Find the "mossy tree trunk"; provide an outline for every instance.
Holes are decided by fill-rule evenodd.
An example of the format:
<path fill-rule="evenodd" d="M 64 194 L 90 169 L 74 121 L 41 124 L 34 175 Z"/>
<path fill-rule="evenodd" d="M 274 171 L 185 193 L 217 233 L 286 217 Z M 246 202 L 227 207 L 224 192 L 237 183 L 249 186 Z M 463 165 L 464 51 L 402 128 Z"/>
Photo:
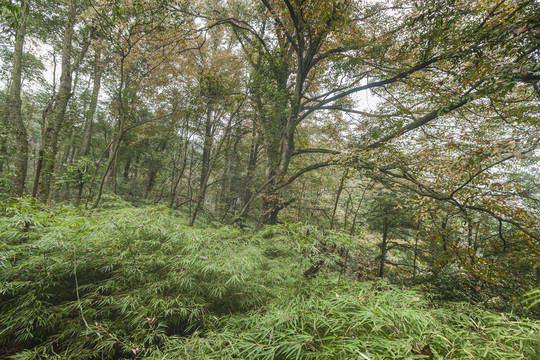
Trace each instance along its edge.
<path fill-rule="evenodd" d="M 77 8 L 77 0 L 70 0 L 62 46 L 62 58 L 60 82 L 58 92 L 56 95 L 51 116 L 47 117 L 45 127 L 42 136 L 42 141 L 38 168 L 40 171 L 36 173 L 35 184 L 35 195 L 45 202 L 49 199 L 58 148 L 58 139 L 63 123 L 68 103 L 72 95 L 72 65 L 71 61 L 73 44 L 74 29 L 76 20 Z"/>
<path fill-rule="evenodd" d="M 29 7 L 29 0 L 23 1 L 22 15 L 16 33 L 13 57 L 13 64 L 11 82 L 7 102 L 7 115 L 11 121 L 11 126 L 16 143 L 15 148 L 15 156 L 14 163 L 15 167 L 14 174 L 11 184 L 11 194 L 18 196 L 22 196 L 24 192 L 27 173 L 28 155 L 29 147 L 27 130 L 22 117 L 22 102 L 21 98 L 22 76 L 22 66 L 23 48 L 26 32 L 26 19 Z"/>

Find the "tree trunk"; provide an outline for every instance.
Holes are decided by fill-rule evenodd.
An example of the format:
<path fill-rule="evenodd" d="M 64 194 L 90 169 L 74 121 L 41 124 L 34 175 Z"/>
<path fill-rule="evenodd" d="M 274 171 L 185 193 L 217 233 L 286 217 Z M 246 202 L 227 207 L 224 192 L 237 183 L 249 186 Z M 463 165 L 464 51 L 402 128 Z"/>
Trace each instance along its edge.
<path fill-rule="evenodd" d="M 71 91 L 72 87 L 72 71 L 71 66 L 72 42 L 76 17 L 76 0 L 70 0 L 67 21 L 64 33 L 62 48 L 62 59 L 60 83 L 52 114 L 47 120 L 42 138 L 42 143 L 41 148 L 43 156 L 41 166 L 40 178 L 36 178 L 37 184 L 37 196 L 44 201 L 47 201 L 49 197 L 58 147 L 58 138 L 64 119 L 68 103 L 72 95 Z"/>
<path fill-rule="evenodd" d="M 80 147 L 78 152 L 77 159 L 85 157 L 89 155 L 90 151 L 93 129 L 93 123 L 98 101 L 99 94 L 101 86 L 101 79 L 103 68 L 100 58 L 101 54 L 99 50 L 96 50 L 94 61 L 94 73 L 92 93 L 90 101 L 90 105 L 85 115 L 85 123 Z M 84 176 L 88 171 L 88 164 L 86 161 L 83 169 L 79 169 L 79 177 L 77 185 L 77 193 L 74 205 L 79 206 L 85 183 Z"/>
<path fill-rule="evenodd" d="M 182 165 L 179 172 L 178 176 L 175 180 L 175 170 L 176 170 L 175 166 L 173 167 L 172 178 L 172 187 L 170 197 L 170 201 L 169 208 L 176 208 L 176 201 L 177 191 L 178 187 L 182 180 L 187 164 L 188 153 L 189 137 L 189 118 L 186 119 L 182 133 L 182 143 L 181 152 L 183 152 L 183 156 Z"/>
<path fill-rule="evenodd" d="M 334 204 L 334 206 L 330 223 L 330 228 L 333 229 L 334 227 L 334 222 L 340 197 L 343 190 L 344 185 L 346 178 L 348 175 L 348 168 L 342 177 L 338 188 Z"/>
<path fill-rule="evenodd" d="M 349 215 L 353 208 L 353 204 L 352 195 L 347 189 L 344 190 L 347 192 L 348 196 L 345 208 L 344 220 L 343 229 L 346 230 L 348 226 Z"/>
<path fill-rule="evenodd" d="M 187 151 L 188 145 L 186 142 L 184 145 L 185 150 L 184 151 L 184 155 L 181 169 L 180 170 L 177 178 L 173 181 L 173 185 L 171 193 L 171 199 L 169 207 L 172 208 L 176 208 L 176 198 L 178 185 L 179 185 L 183 177 L 186 168 L 187 162 Z"/>
<path fill-rule="evenodd" d="M 144 198 L 147 199 L 155 184 L 156 177 L 157 173 L 157 169 L 155 168 L 153 168 L 150 170 L 148 182 L 146 188 L 145 186 L 145 191 Z"/>
<path fill-rule="evenodd" d="M 209 171 L 210 165 L 210 159 L 212 150 L 213 142 L 213 135 L 212 112 L 212 107 L 210 103 L 208 105 L 205 123 L 205 128 L 203 149 L 202 158 L 201 171 L 201 175 L 199 183 L 199 196 L 201 196 L 201 201 L 205 201 L 204 200 L 206 189 L 206 176 Z"/>
<path fill-rule="evenodd" d="M 195 206 L 191 215 L 189 226 L 193 226 L 198 212 L 201 206 L 204 199 L 204 195 L 207 187 L 210 174 L 217 160 L 218 156 L 225 141 L 230 131 L 232 119 L 234 115 L 231 115 L 225 129 L 225 132 L 222 137 L 215 150 L 210 162 L 204 175 L 204 177 L 201 181 L 198 194 L 195 202 Z"/>
<path fill-rule="evenodd" d="M 384 276 L 384 267 L 386 259 L 387 253 L 388 234 L 389 224 L 388 220 L 385 218 L 383 230 L 383 237 L 381 245 L 381 251 L 379 269 L 378 276 L 381 278 L 385 277 Z"/>
<path fill-rule="evenodd" d="M 125 61 L 126 57 L 124 56 L 120 61 L 120 82 L 117 91 L 118 110 L 117 131 L 113 132 L 109 150 L 109 155 L 105 171 L 99 184 L 96 196 L 92 209 L 96 208 L 98 205 L 102 196 L 105 183 L 107 180 L 111 180 L 113 184 L 113 191 L 116 195 L 117 190 L 116 186 L 118 181 L 116 181 L 118 162 L 118 155 L 123 136 L 126 131 L 128 123 L 128 115 L 126 107 L 124 93 L 128 87 L 129 79 L 125 75 Z"/>
<path fill-rule="evenodd" d="M 279 142 L 278 152 L 275 153 L 277 143 L 267 144 L 268 165 L 267 172 L 267 180 L 272 179 L 271 184 L 263 197 L 262 220 L 262 224 L 277 224 L 279 211 L 289 205 L 294 200 L 282 200 L 279 194 L 279 190 L 284 184 L 288 170 L 295 148 L 295 131 L 299 122 L 300 108 L 302 100 L 303 86 L 307 73 L 301 64 L 297 69 L 295 76 L 296 80 L 293 98 L 278 100 L 277 105 L 279 109 L 274 115 L 270 121 L 265 121 L 263 125 L 264 131 L 266 135 L 271 141 L 275 141 L 275 137 L 276 127 L 282 131 L 278 134 Z M 288 83 L 291 72 L 285 63 L 275 69 L 275 79 L 277 83 L 278 93 L 283 94 L 289 92 L 287 83 Z"/>
<path fill-rule="evenodd" d="M 416 278 L 417 268 L 418 247 L 418 234 L 416 234 L 415 239 L 414 249 L 413 268 L 413 279 L 415 279 Z"/>
<path fill-rule="evenodd" d="M 249 160 L 245 179 L 244 184 L 245 184 L 245 188 L 243 196 L 243 202 L 242 207 L 248 206 L 249 199 L 251 198 L 252 194 L 253 177 L 255 172 L 258 161 L 259 147 L 259 139 L 254 126 L 253 132 L 253 136 L 252 143 L 250 147 Z"/>
<path fill-rule="evenodd" d="M 4 166 L 7 165 L 7 157 L 8 159 L 7 152 L 8 154 L 7 147 L 7 140 L 9 136 L 9 132 L 10 130 L 8 122 L 9 122 L 7 111 L 7 106 L 0 110 L 0 116 L 2 121 L 0 129 L 0 173 L 3 174 L 4 172 Z M 7 97 L 6 100 L 7 102 Z"/>
<path fill-rule="evenodd" d="M 156 180 L 158 172 L 161 167 L 161 161 L 157 160 L 150 165 L 150 169 L 149 178 L 147 185 L 145 189 L 145 194 L 144 198 L 147 199 L 149 196 L 155 185 Z M 167 142 L 166 140 L 162 140 L 158 145 L 155 151 L 159 154 L 165 152 L 167 146 Z"/>
<path fill-rule="evenodd" d="M 359 212 L 363 203 L 364 198 L 366 193 L 369 188 L 373 186 L 374 182 L 371 182 L 373 183 L 367 185 L 364 189 L 362 193 L 362 195 L 355 211 L 350 230 L 349 229 L 350 234 L 354 234 L 356 227 L 356 223 Z"/>
<path fill-rule="evenodd" d="M 11 185 L 11 194 L 18 196 L 22 196 L 24 192 L 26 178 L 27 174 L 28 154 L 28 137 L 26 128 L 22 118 L 22 102 L 21 98 L 22 72 L 22 60 L 24 39 L 26 34 L 26 18 L 29 6 L 29 0 L 23 2 L 23 8 L 22 15 L 16 35 L 13 57 L 13 65 L 10 90 L 7 103 L 8 115 L 11 119 L 12 125 L 12 129 L 16 141 L 15 168 L 13 179 Z"/>
<path fill-rule="evenodd" d="M 95 114 L 97 108 L 98 98 L 101 86 L 101 79 L 103 70 L 103 66 L 101 63 L 101 54 L 99 50 L 96 50 L 94 61 L 94 73 L 92 93 L 89 107 L 85 115 L 85 121 L 81 144 L 79 151 L 79 158 L 82 157 L 88 156 L 90 152 L 93 128 L 93 122 Z"/>
<path fill-rule="evenodd" d="M 96 195 L 96 198 L 91 208 L 93 209 L 97 207 L 101 199 L 103 193 L 104 185 L 108 178 L 110 173 L 111 175 L 111 170 L 117 159 L 119 149 L 121 142 L 122 137 L 125 131 L 121 128 L 118 135 L 112 141 L 110 153 L 105 170 L 105 171 L 101 180 L 98 187 L 98 191 Z M 116 177 L 116 173 L 112 176 Z M 116 183 L 116 180 L 113 181 Z"/>
<path fill-rule="evenodd" d="M 281 209 L 280 204 L 280 200 L 277 194 L 270 193 L 263 196 L 261 216 L 261 220 L 263 225 L 276 225 L 278 221 L 278 214 Z"/>
<path fill-rule="evenodd" d="M 131 168 L 132 155 L 130 154 L 129 154 L 125 164 L 124 167 L 123 174 L 122 176 L 123 180 L 127 182 L 129 180 L 129 176 Z"/>

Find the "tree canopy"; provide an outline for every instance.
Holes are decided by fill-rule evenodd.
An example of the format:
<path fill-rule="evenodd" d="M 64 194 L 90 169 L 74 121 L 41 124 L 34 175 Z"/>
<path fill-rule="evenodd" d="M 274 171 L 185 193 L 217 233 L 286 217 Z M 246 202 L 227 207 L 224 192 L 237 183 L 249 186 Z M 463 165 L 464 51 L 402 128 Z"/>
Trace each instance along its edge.
<path fill-rule="evenodd" d="M 1 2 L 0 27 L 10 41 L 1 43 L 2 66 L 0 148 L 1 189 L 3 198 L 33 196 L 43 203 L 64 202 L 83 209 L 99 208 L 104 197 L 117 195 L 126 201 L 142 204 L 162 204 L 188 212 L 191 226 L 202 216 L 242 227 L 297 222 L 354 233 L 367 230 L 382 234 L 379 276 L 386 261 L 399 270 L 412 267 L 416 275 L 421 262 L 433 276 L 454 265 L 485 281 L 502 285 L 512 273 L 538 279 L 540 243 L 538 165 L 539 150 L 540 6 L 535 0 L 425 0 L 421 1 L 301 0 L 220 1 L 124 0 L 68 0 L 56 2 L 22 0 Z M 408 265 L 385 257 L 389 248 L 401 249 Z"/>

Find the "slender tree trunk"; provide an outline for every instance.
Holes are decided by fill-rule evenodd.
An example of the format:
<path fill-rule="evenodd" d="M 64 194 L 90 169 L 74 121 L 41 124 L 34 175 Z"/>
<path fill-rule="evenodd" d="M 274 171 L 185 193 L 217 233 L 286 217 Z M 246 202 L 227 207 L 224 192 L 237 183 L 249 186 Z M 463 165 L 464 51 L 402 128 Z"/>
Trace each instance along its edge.
<path fill-rule="evenodd" d="M 147 185 L 145 189 L 145 198 L 146 200 L 149 196 L 155 185 L 157 175 L 161 166 L 161 161 L 157 161 L 152 163 L 150 167 L 149 179 Z M 163 140 L 158 145 L 156 152 L 161 153 L 163 153 L 166 149 L 167 145 L 167 141 Z"/>
<path fill-rule="evenodd" d="M 356 227 L 356 223 L 359 212 L 363 203 L 364 198 L 367 191 L 370 187 L 374 185 L 374 182 L 371 182 L 373 183 L 367 185 L 366 188 L 364 188 L 361 198 L 355 211 L 352 223 L 350 230 L 350 232 L 352 235 L 355 231 Z"/>
<path fill-rule="evenodd" d="M 124 121 L 120 118 L 117 123 L 117 128 L 116 132 L 117 133 L 113 132 L 114 140 L 111 147 L 109 149 L 108 161 L 107 166 L 107 170 L 103 178 L 102 184 L 99 185 L 102 190 L 104 184 L 108 182 L 110 187 L 113 189 L 113 193 L 116 194 L 117 190 L 118 156 L 121 143 L 121 139 L 123 135 L 123 129 L 122 131 Z"/>
<path fill-rule="evenodd" d="M 202 158 L 201 171 L 201 175 L 199 183 L 199 187 L 198 198 L 200 195 L 202 203 L 204 200 L 206 189 L 206 183 L 207 173 L 209 172 L 210 164 L 210 160 L 212 151 L 213 141 L 212 107 L 209 102 L 207 109 L 205 124 L 205 129 L 203 149 Z"/>
<path fill-rule="evenodd" d="M 379 269 L 378 276 L 381 278 L 385 277 L 384 276 L 384 269 L 387 253 L 388 231 L 389 227 L 389 223 L 387 219 L 385 218 L 383 230 L 383 237 L 381 245 L 381 251 Z"/>
<path fill-rule="evenodd" d="M 418 235 L 416 235 L 415 238 L 414 252 L 413 267 L 413 279 L 417 278 L 416 277 L 417 269 L 417 264 L 418 246 Z"/>
<path fill-rule="evenodd" d="M 44 201 L 49 199 L 51 186 L 58 147 L 58 138 L 64 119 L 68 103 L 72 95 L 71 91 L 72 87 L 72 71 L 71 66 L 72 42 L 76 17 L 76 0 L 70 0 L 69 4 L 68 17 L 65 28 L 62 49 L 62 57 L 61 74 L 59 87 L 52 113 L 46 122 L 42 140 L 42 147 L 43 155 L 41 167 L 40 178 L 38 179 L 37 196 Z"/>
<path fill-rule="evenodd" d="M 343 229 L 347 229 L 348 225 L 349 216 L 353 206 L 352 194 L 346 189 L 344 190 L 347 192 L 348 196 L 345 208 L 344 220 Z"/>
<path fill-rule="evenodd" d="M 257 165 L 259 157 L 259 137 L 254 126 L 253 131 L 253 136 L 252 143 L 250 147 L 249 160 L 245 180 L 244 182 L 245 186 L 242 203 L 242 208 L 245 209 L 244 214 L 249 206 L 249 202 L 252 196 L 253 186 L 253 179 L 254 175 Z"/>
<path fill-rule="evenodd" d="M 183 152 L 182 159 L 182 164 L 177 178 L 175 178 L 175 168 L 173 168 L 172 179 L 172 186 L 171 190 L 169 208 L 176 208 L 176 201 L 177 191 L 178 187 L 181 182 L 185 172 L 187 164 L 188 153 L 189 143 L 189 117 L 187 117 L 185 121 L 183 130 L 182 131 L 182 137 L 181 152 Z"/>
<path fill-rule="evenodd" d="M 188 148 L 188 144 L 186 140 L 183 145 L 184 150 L 182 166 L 179 172 L 178 176 L 174 182 L 173 180 L 173 187 L 171 193 L 171 198 L 170 205 L 171 209 L 176 207 L 176 201 L 177 189 L 183 177 L 186 168 L 187 162 L 188 153 L 187 152 Z"/>
<path fill-rule="evenodd" d="M 150 171 L 147 185 L 145 188 L 144 198 L 146 199 L 148 198 L 150 193 L 155 185 L 155 182 L 157 174 L 157 170 L 156 168 L 152 168 Z"/>
<path fill-rule="evenodd" d="M 100 51 L 96 50 L 94 62 L 93 76 L 94 74 L 92 93 L 89 107 L 85 115 L 85 123 L 81 142 L 77 157 L 77 159 L 83 158 L 89 155 L 91 146 L 94 118 L 97 107 L 98 99 L 101 86 L 102 66 L 100 57 L 101 57 Z M 83 169 L 79 169 L 79 177 L 77 185 L 77 193 L 74 205 L 79 206 L 85 183 L 84 174 L 88 173 L 88 164 L 86 161 Z"/>
<path fill-rule="evenodd" d="M 8 123 L 9 121 L 7 111 L 7 106 L 0 109 L 0 116 L 2 121 L 0 131 L 0 173 L 3 174 L 4 172 L 4 166 L 7 165 L 7 140 L 9 136 L 10 127 Z M 6 100 L 7 103 L 7 97 Z"/>
<path fill-rule="evenodd" d="M 26 18 L 29 6 L 29 1 L 23 1 L 23 8 L 22 15 L 16 35 L 13 57 L 13 65 L 10 90 L 8 97 L 8 115 L 11 119 L 12 129 L 16 141 L 15 168 L 13 179 L 11 185 L 11 194 L 18 196 L 22 196 L 24 192 L 28 162 L 28 137 L 26 128 L 22 118 L 22 108 L 21 91 L 22 79 L 22 62 L 23 48 L 26 31 Z"/>
<path fill-rule="evenodd" d="M 234 126 L 227 141 L 226 152 L 224 159 L 223 174 L 223 182 L 219 198 L 219 203 L 221 206 L 221 212 L 220 216 L 224 220 L 226 216 L 232 208 L 233 212 L 239 198 L 241 199 L 243 195 L 243 188 L 246 184 L 241 184 L 239 174 L 241 170 L 240 157 L 238 152 L 238 148 L 241 137 L 241 133 L 242 129 L 240 120 Z"/>
<path fill-rule="evenodd" d="M 99 184 L 98 189 L 94 203 L 92 206 L 92 210 L 97 207 L 101 199 L 103 193 L 104 185 L 107 180 L 115 162 L 117 158 L 121 141 L 122 135 L 123 137 L 124 130 L 121 129 L 120 132 L 113 141 L 113 143 L 111 146 L 111 152 L 108 159 L 104 174 Z"/>
<path fill-rule="evenodd" d="M 192 176 L 193 172 L 194 156 L 194 145 L 192 142 L 190 157 L 190 163 L 187 182 L 188 188 L 187 194 L 189 207 L 188 205 L 188 208 L 190 217 L 191 219 L 193 204 L 193 195 Z"/>
<path fill-rule="evenodd" d="M 348 175 L 348 169 L 347 169 L 341 179 L 337 192 L 334 204 L 334 206 L 331 218 L 330 224 L 330 228 L 333 229 L 334 227 L 334 222 L 337 209 L 339 202 L 340 197 L 343 190 L 344 185 L 346 178 Z"/>
<path fill-rule="evenodd" d="M 132 158 L 131 153 L 128 157 L 124 166 L 123 174 L 122 176 L 123 180 L 127 182 L 129 180 L 129 176 L 131 168 L 131 166 Z"/>
<path fill-rule="evenodd" d="M 79 157 L 84 157 L 89 155 L 90 151 L 92 137 L 94 117 L 96 112 L 99 94 L 101 87 L 101 79 L 103 70 L 103 66 L 101 63 L 101 54 L 99 50 L 96 50 L 94 61 L 93 76 L 94 74 L 92 93 L 89 107 L 85 115 L 85 123 L 82 138 L 81 145 L 79 151 Z"/>
<path fill-rule="evenodd" d="M 70 155 L 68 161 L 69 163 L 73 163 L 75 160 L 77 152 L 76 146 L 72 146 Z"/>
<path fill-rule="evenodd" d="M 211 160 L 205 173 L 200 185 L 195 204 L 195 206 L 191 215 L 189 226 L 193 226 L 194 223 L 203 201 L 211 171 L 216 163 L 218 156 L 225 141 L 230 131 L 231 123 L 232 119 L 234 115 L 231 115 L 228 122 L 223 135 L 215 150 Z"/>
<path fill-rule="evenodd" d="M 123 136 L 126 130 L 128 122 L 128 116 L 124 93 L 128 85 L 125 72 L 125 62 L 126 56 L 123 56 L 120 62 L 120 83 L 117 90 L 118 111 L 117 132 L 112 134 L 111 146 L 109 150 L 109 156 L 106 168 L 98 187 L 98 191 L 92 208 L 96 208 L 98 205 L 102 196 L 105 183 L 110 179 L 113 183 L 113 191 L 116 195 L 116 187 L 117 183 L 116 178 L 117 174 L 118 158 L 119 151 Z"/>
<path fill-rule="evenodd" d="M 70 154 L 73 146 L 73 140 L 74 135 L 72 131 L 71 130 L 71 134 L 66 134 L 65 138 L 69 138 L 69 142 L 67 143 L 65 147 L 63 156 L 61 157 L 59 162 L 58 162 L 56 170 L 65 164 L 68 163 Z"/>
<path fill-rule="evenodd" d="M 233 156 L 231 146 L 232 137 L 230 134 L 226 142 L 223 157 L 223 164 L 221 180 L 221 187 L 220 191 L 216 195 L 215 212 L 219 214 L 219 210 L 228 208 L 228 199 L 232 198 L 233 195 L 231 183 L 232 177 L 232 168 Z"/>

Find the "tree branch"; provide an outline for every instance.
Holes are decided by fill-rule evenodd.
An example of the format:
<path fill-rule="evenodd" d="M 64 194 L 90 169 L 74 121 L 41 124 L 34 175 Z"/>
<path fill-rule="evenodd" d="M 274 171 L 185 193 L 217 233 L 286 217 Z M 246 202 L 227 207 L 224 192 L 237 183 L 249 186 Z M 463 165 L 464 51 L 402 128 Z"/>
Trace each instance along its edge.
<path fill-rule="evenodd" d="M 300 149 L 293 152 L 292 156 L 295 156 L 303 154 L 310 154 L 315 153 L 326 154 L 330 154 L 337 155 L 342 153 L 339 151 L 325 149 L 319 148 L 314 148 L 312 149 Z"/>

